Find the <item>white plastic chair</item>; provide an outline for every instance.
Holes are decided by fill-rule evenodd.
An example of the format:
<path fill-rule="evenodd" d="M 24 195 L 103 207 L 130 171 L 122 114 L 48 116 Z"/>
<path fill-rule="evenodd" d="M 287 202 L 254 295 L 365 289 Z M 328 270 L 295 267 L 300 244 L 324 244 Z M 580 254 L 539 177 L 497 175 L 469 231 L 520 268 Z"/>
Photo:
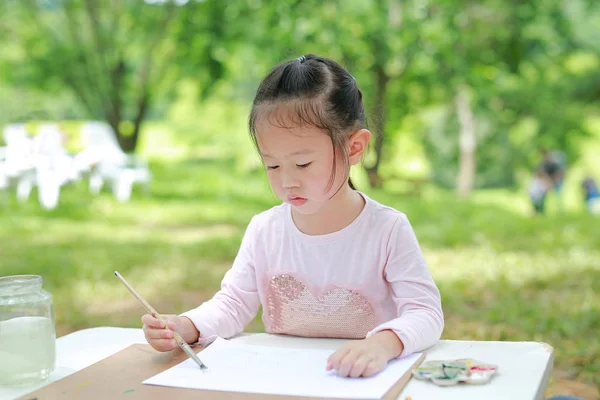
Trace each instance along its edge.
<path fill-rule="evenodd" d="M 0 190 L 8 187 L 10 182 L 5 170 L 6 160 L 6 147 L 0 147 Z"/>
<path fill-rule="evenodd" d="M 38 198 L 41 205 L 47 209 L 54 209 L 58 204 L 60 194 L 60 190 L 62 186 L 78 177 L 78 172 L 74 168 L 73 157 L 67 153 L 63 141 L 64 137 L 57 124 L 49 123 L 40 125 L 38 133 L 33 140 L 33 150 L 34 162 L 36 169 L 36 183 L 38 187 Z"/>
<path fill-rule="evenodd" d="M 124 202 L 130 199 L 134 183 L 139 183 L 148 186 L 152 178 L 147 163 L 134 155 L 130 155 L 123 152 L 118 143 L 113 129 L 107 123 L 96 121 L 92 121 L 83 124 L 81 128 L 82 140 L 85 147 L 83 151 L 77 155 L 75 162 L 81 168 L 85 166 L 91 168 L 89 180 L 89 190 L 96 195 L 101 189 L 106 180 L 112 185 L 112 192 L 118 201 Z"/>
<path fill-rule="evenodd" d="M 17 180 L 17 199 L 22 202 L 28 199 L 32 188 L 35 184 L 36 178 L 34 160 L 32 150 L 32 146 L 33 142 L 25 128 L 25 124 L 21 123 L 5 125 L 3 134 L 6 145 L 4 159 L 2 166 L 4 179 L 7 187 L 13 180 Z"/>

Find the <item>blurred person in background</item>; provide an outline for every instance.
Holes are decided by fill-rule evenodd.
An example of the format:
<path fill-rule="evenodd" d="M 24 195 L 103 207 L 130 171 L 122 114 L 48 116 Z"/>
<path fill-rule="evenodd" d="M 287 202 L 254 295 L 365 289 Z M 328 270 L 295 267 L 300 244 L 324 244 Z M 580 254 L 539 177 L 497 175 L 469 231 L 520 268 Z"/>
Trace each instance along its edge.
<path fill-rule="evenodd" d="M 584 178 L 581 184 L 584 196 L 584 200 L 586 204 L 588 210 L 591 214 L 600 215 L 600 192 L 596 183 L 592 177 L 589 175 Z"/>
<path fill-rule="evenodd" d="M 559 212 L 562 211 L 562 189 L 566 172 L 566 156 L 564 152 L 560 151 L 550 151 L 543 147 L 541 151 L 542 155 L 542 161 L 540 167 L 549 178 L 556 193 Z"/>
<path fill-rule="evenodd" d="M 548 191 L 552 186 L 553 183 L 546 173 L 543 168 L 538 168 L 530 184 L 529 189 L 529 194 L 532 205 L 534 210 L 534 214 L 544 214 L 544 209 L 546 196 Z"/>

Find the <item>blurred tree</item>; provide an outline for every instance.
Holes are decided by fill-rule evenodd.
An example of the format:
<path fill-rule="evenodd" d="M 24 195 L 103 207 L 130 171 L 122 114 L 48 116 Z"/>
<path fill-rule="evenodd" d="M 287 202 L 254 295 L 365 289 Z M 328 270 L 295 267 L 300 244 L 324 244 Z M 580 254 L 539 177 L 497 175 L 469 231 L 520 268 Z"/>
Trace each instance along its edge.
<path fill-rule="evenodd" d="M 564 62 L 577 47 L 573 40 L 572 22 L 567 19 L 562 9 L 572 3 L 549 0 L 538 0 L 525 3 L 515 1 L 508 5 L 505 1 L 489 0 L 476 3 L 452 0 L 439 0 L 433 5 L 424 40 L 427 46 L 434 49 L 435 73 L 422 74 L 430 90 L 435 94 L 431 100 L 435 104 L 454 104 L 456 118 L 447 112 L 437 115 L 447 123 L 430 123 L 430 129 L 441 130 L 444 134 L 430 134 L 428 138 L 428 155 L 433 162 L 436 181 L 451 187 L 451 176 L 455 177 L 457 190 L 462 197 L 467 197 L 474 186 L 506 185 L 512 182 L 516 167 L 529 164 L 528 156 L 544 143 L 559 147 L 568 152 L 574 148 L 567 138 L 583 133 L 580 126 L 584 116 L 580 107 L 564 100 L 571 97 L 568 88 L 575 82 L 565 74 Z M 455 139 L 456 145 L 444 142 Z"/>
<path fill-rule="evenodd" d="M 580 20 L 569 19 L 565 11 L 581 0 L 538 0 L 526 3 L 522 3 L 515 0 L 512 7 L 507 8 L 510 12 L 507 24 L 510 29 L 510 38 L 500 49 L 500 54 L 508 66 L 506 78 L 498 88 L 499 99 L 504 106 L 503 118 L 498 124 L 510 129 L 525 121 L 535 121 L 535 127 L 528 138 L 520 137 L 514 129 L 509 136 L 517 165 L 527 165 L 531 167 L 535 160 L 531 160 L 531 154 L 539 155 L 540 147 L 548 147 L 560 149 L 574 158 L 577 152 L 574 139 L 584 134 L 582 123 L 585 119 L 586 111 L 577 97 L 573 96 L 572 87 L 576 82 L 566 69 L 566 61 L 574 54 L 580 51 L 581 46 L 576 41 L 575 27 L 585 21 L 584 15 Z"/>
<path fill-rule="evenodd" d="M 380 170 L 383 162 L 393 162 L 395 157 L 391 143 L 404 121 L 418 115 L 426 116 L 423 124 L 441 130 L 439 134 L 425 136 L 427 154 L 433 163 L 436 182 L 455 187 L 463 198 L 476 186 L 504 185 L 512 183 L 516 166 L 529 163 L 526 156 L 541 143 L 551 141 L 565 144 L 566 136 L 577 127 L 577 118 L 582 116 L 574 107 L 567 106 L 562 113 L 549 112 L 548 105 L 564 103 L 565 89 L 573 81 L 556 79 L 568 54 L 576 48 L 572 41 L 571 24 L 559 10 L 568 3 L 552 0 L 538 0 L 526 3 L 515 1 L 509 5 L 500 0 L 487 0 L 475 3 L 461 0 L 439 0 L 432 2 L 413 0 L 402 2 L 391 0 L 320 2 L 307 0 L 282 2 L 256 9 L 250 41 L 258 44 L 259 59 L 269 65 L 308 52 L 324 54 L 342 62 L 356 76 L 370 111 L 371 129 L 375 134 L 373 150 L 364 163 L 372 186 L 381 184 Z M 429 105 L 451 107 L 454 111 L 438 113 L 435 118 L 442 118 L 441 124 L 429 119 L 431 114 L 423 113 Z M 521 138 L 522 126 L 528 127 L 529 141 Z M 539 80 L 537 74 L 548 75 Z M 544 99 L 535 98 L 543 93 Z"/>
<path fill-rule="evenodd" d="M 500 2 L 493 0 L 475 3 L 449 0 L 440 0 L 432 7 L 426 42 L 433 50 L 433 58 L 436 68 L 435 80 L 430 75 L 424 78 L 437 87 L 440 83 L 443 89 L 433 101 L 441 101 L 454 109 L 455 118 L 446 121 L 455 123 L 441 125 L 450 138 L 454 138 L 453 130 L 457 129 L 458 135 L 452 148 L 457 149 L 448 154 L 456 153 L 456 157 L 452 156 L 457 165 L 456 170 L 450 168 L 447 158 L 436 170 L 448 176 L 449 171 L 455 171 L 452 175 L 459 196 L 465 198 L 469 196 L 476 182 L 478 144 L 489 132 L 484 127 L 485 123 L 480 115 L 488 106 L 489 98 L 494 96 L 494 80 L 506 69 L 518 69 L 520 59 L 505 58 L 499 49 L 505 42 L 513 40 L 506 25 L 509 12 Z M 446 119 L 451 115 L 446 112 L 443 114 Z M 505 63 L 510 64 L 507 68 L 503 67 Z M 435 148 L 436 144 L 432 142 L 431 147 Z M 444 140 L 438 136 L 435 140 Z"/>
<path fill-rule="evenodd" d="M 576 153 L 572 138 L 582 133 L 581 122 L 599 96 L 598 51 L 595 35 L 599 3 L 592 0 L 533 0 L 529 2 L 493 0 L 474 2 L 462 0 L 352 0 L 340 1 L 294 0 L 278 2 L 257 1 L 113 0 L 107 3 L 96 0 L 5 0 L 0 3 L 0 12 L 11 17 L 0 20 L 0 46 L 0 72 L 11 85 L 28 85 L 53 94 L 68 87 L 84 106 L 90 117 L 105 119 L 113 126 L 124 149 L 132 152 L 138 141 L 141 124 L 153 104 L 165 108 L 175 95 L 175 82 L 188 76 L 187 83 L 199 85 L 189 92 L 201 98 L 212 94 L 215 83 L 231 77 L 217 94 L 245 102 L 252 98 L 257 82 L 275 63 L 307 53 L 318 53 L 341 61 L 357 78 L 369 110 L 371 130 L 377 135 L 364 163 L 372 186 L 379 185 L 397 163 L 397 138 L 406 134 L 423 143 L 437 183 L 457 187 L 465 197 L 473 187 L 510 184 L 518 166 L 531 166 L 531 152 L 542 145 Z M 196 119 L 187 130 L 195 132 Z"/>
<path fill-rule="evenodd" d="M 85 108 L 89 117 L 106 120 L 114 130 L 121 147 L 128 152 L 134 151 L 139 140 L 141 124 L 147 116 L 152 103 L 160 95 L 167 95 L 175 79 L 182 74 L 195 75 L 202 80 L 204 93 L 223 75 L 222 56 L 214 47 L 227 42 L 225 38 L 224 4 L 220 2 L 144 1 L 116 0 L 109 2 L 94 0 L 65 0 L 59 1 L 23 0 L 8 0 L 7 5 L 18 18 L 18 23 L 12 25 L 13 34 L 24 54 L 17 60 L 9 60 L 12 83 L 30 85 L 50 91 L 58 91 L 64 87 L 69 88 Z"/>
<path fill-rule="evenodd" d="M 252 31 L 263 61 L 270 60 L 271 64 L 307 53 L 315 53 L 333 58 L 346 66 L 355 76 L 364 95 L 370 122 L 370 129 L 375 133 L 373 151 L 364 163 L 372 186 L 379 186 L 382 180 L 378 173 L 384 157 L 385 144 L 390 140 L 386 126 L 390 118 L 401 119 L 407 111 L 405 101 L 390 98 L 390 87 L 401 85 L 414 57 L 420 50 L 419 27 L 427 18 L 426 2 L 418 0 L 401 2 L 393 0 L 375 0 L 365 1 L 355 0 L 322 2 L 314 0 L 279 2 L 255 10 L 255 22 Z"/>
<path fill-rule="evenodd" d="M 571 75 L 574 81 L 572 94 L 574 99 L 578 99 L 585 105 L 600 102 L 600 40 L 598 40 L 598 32 L 600 32 L 600 2 L 591 0 L 575 0 L 565 5 L 564 11 L 571 24 L 573 32 L 573 40 L 579 50 L 571 54 L 565 65 L 566 72 Z"/>

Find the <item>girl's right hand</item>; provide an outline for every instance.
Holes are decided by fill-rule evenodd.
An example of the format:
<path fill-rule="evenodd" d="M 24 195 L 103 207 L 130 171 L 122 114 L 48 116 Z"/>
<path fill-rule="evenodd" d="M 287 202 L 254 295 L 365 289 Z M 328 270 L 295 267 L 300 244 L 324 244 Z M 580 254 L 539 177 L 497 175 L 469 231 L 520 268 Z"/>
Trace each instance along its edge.
<path fill-rule="evenodd" d="M 162 315 L 168 319 L 168 322 L 157 318 L 149 314 L 144 314 L 141 319 L 143 324 L 143 331 L 148 342 L 154 349 L 163 352 L 169 351 L 174 349 L 179 346 L 173 337 L 173 330 L 183 336 L 184 326 L 183 318 L 176 315 Z"/>

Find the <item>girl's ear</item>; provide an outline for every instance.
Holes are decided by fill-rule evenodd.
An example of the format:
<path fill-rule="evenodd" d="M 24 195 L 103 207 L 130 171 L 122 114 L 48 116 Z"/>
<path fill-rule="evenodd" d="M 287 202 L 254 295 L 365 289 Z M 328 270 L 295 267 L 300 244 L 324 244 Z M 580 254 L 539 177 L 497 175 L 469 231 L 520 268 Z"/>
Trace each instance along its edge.
<path fill-rule="evenodd" d="M 360 129 L 352 134 L 349 139 L 348 144 L 349 149 L 348 152 L 350 165 L 355 165 L 359 163 L 363 155 L 366 150 L 371 138 L 371 134 L 369 130 L 365 129 Z"/>

